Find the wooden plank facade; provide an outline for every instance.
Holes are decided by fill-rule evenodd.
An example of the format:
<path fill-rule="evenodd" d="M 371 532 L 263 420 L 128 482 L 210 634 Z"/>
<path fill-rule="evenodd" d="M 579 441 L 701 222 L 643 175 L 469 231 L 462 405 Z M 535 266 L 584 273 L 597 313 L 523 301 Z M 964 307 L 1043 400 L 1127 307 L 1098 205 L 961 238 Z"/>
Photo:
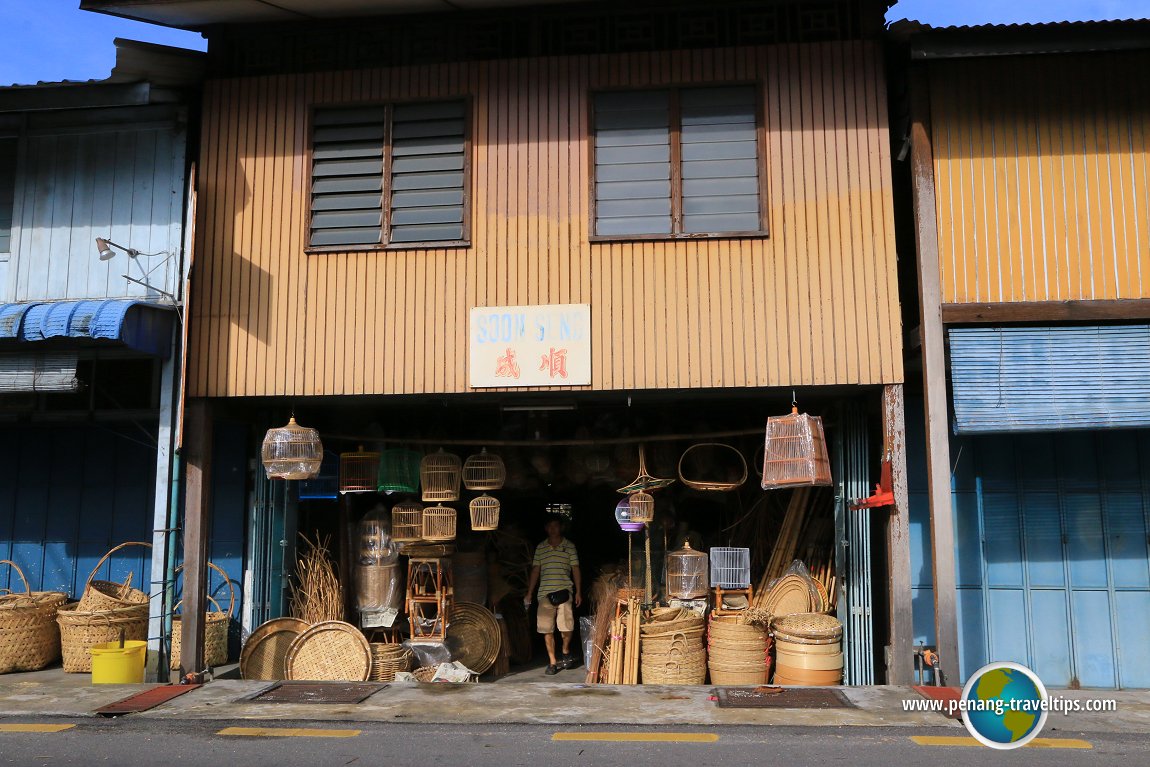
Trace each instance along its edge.
<path fill-rule="evenodd" d="M 445 393 L 467 392 L 468 309 L 477 306 L 577 303 L 592 305 L 593 390 L 657 389 L 899 383 L 903 374 L 896 273 L 887 112 L 881 49 L 876 43 L 847 42 L 522 59 L 209 80 L 205 89 L 188 394 L 199 397 Z M 600 89 L 729 82 L 755 83 L 760 91 L 767 237 L 599 242 L 589 238 L 591 183 L 589 126 L 591 95 Z M 470 112 L 469 246 L 446 249 L 392 249 L 352 252 L 306 252 L 311 113 L 316 106 L 466 97 Z"/>
<path fill-rule="evenodd" d="M 1136 299 L 1150 297 L 1150 88 L 1138 73 L 1150 71 L 1150 52 L 1127 52 L 982 58 L 930 62 L 930 99 L 939 238 L 939 262 L 943 304 Z"/>

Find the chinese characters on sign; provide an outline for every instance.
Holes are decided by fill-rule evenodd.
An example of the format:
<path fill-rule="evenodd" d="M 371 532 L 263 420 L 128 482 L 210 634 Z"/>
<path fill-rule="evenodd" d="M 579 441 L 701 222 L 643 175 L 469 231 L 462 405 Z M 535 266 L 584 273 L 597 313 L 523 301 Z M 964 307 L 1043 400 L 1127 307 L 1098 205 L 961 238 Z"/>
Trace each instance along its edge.
<path fill-rule="evenodd" d="M 581 304 L 508 307 L 475 307 L 470 312 L 469 352 L 470 382 L 472 387 L 533 387 L 589 385 L 591 381 L 590 342 L 590 306 Z"/>

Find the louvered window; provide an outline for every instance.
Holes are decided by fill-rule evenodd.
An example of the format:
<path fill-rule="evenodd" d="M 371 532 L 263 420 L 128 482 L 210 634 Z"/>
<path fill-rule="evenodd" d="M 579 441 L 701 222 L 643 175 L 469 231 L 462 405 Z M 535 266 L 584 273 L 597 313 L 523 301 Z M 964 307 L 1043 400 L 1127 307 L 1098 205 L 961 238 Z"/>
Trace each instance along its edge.
<path fill-rule="evenodd" d="M 0 253 L 9 253 L 11 249 L 11 231 L 13 223 L 16 167 L 16 153 L 17 139 L 0 137 Z"/>
<path fill-rule="evenodd" d="M 461 101 L 317 110 L 314 118 L 310 246 L 319 247 L 367 247 L 391 244 L 458 243 L 465 240 L 465 197 L 466 105 Z"/>
<path fill-rule="evenodd" d="M 760 194 L 760 159 L 756 97 L 754 86 L 732 86 L 597 94 L 594 105 L 595 151 L 595 235 L 602 237 L 660 237 L 757 234 L 764 233 Z"/>

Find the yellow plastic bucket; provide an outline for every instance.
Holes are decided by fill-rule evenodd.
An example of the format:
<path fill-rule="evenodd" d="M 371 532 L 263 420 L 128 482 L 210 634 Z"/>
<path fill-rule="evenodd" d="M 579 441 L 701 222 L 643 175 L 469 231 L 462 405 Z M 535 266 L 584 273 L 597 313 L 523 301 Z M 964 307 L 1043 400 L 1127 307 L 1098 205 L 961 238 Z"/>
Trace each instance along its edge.
<path fill-rule="evenodd" d="M 89 648 L 92 659 L 92 684 L 135 684 L 142 683 L 144 679 L 146 649 L 147 641 L 127 640 L 121 649 L 119 642 L 101 643 Z"/>

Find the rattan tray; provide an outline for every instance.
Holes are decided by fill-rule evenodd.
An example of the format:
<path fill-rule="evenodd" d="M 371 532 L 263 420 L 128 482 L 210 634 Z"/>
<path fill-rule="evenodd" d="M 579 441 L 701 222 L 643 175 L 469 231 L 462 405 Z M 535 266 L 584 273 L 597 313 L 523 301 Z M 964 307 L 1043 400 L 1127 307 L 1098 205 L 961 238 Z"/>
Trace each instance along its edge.
<path fill-rule="evenodd" d="M 447 633 L 448 637 L 456 647 L 459 656 L 454 659 L 479 675 L 490 669 L 498 657 L 501 644 L 501 633 L 495 615 L 481 605 L 467 602 L 456 602 L 450 612 Z"/>
<path fill-rule="evenodd" d="M 784 616 L 799 613 L 809 613 L 816 607 L 813 603 L 815 598 L 808 581 L 799 575 L 790 574 L 783 577 L 770 589 L 765 598 L 762 606 L 771 616 Z"/>
<path fill-rule="evenodd" d="M 295 639 L 308 628 L 309 623 L 296 618 L 285 617 L 270 620 L 258 627 L 247 639 L 240 656 L 240 672 L 243 679 L 272 681 L 286 679 L 286 658 L 288 650 Z"/>
<path fill-rule="evenodd" d="M 342 621 L 324 621 L 314 625 L 298 636 L 288 650 L 286 661 L 287 679 L 292 680 L 329 681 L 368 681 L 371 675 L 372 663 L 372 651 L 366 638 L 357 627 Z"/>
<path fill-rule="evenodd" d="M 842 623 L 835 617 L 818 613 L 802 613 L 788 615 L 776 618 L 771 623 L 772 628 L 776 633 L 791 637 L 814 640 L 835 639 L 840 638 L 843 633 Z"/>

